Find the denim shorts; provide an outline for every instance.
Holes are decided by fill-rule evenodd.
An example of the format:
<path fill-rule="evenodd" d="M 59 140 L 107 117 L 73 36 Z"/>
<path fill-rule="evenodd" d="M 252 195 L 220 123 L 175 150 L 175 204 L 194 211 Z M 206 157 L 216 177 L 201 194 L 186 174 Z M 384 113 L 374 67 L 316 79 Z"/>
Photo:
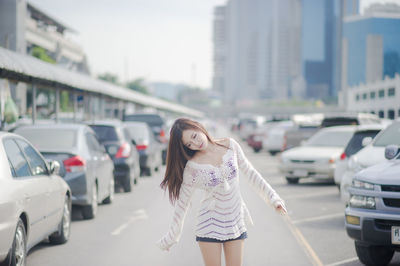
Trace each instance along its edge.
<path fill-rule="evenodd" d="M 239 237 L 233 239 L 221 240 L 213 238 L 201 237 L 196 236 L 196 241 L 201 242 L 206 242 L 219 243 L 223 243 L 236 240 L 246 239 L 248 236 L 247 237 L 247 232 L 243 232 Z"/>

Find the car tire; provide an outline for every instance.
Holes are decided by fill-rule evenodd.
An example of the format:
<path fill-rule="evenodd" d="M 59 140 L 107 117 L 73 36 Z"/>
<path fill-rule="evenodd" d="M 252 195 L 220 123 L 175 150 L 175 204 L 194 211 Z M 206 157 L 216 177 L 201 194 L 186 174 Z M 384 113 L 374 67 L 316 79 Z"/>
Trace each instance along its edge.
<path fill-rule="evenodd" d="M 261 148 L 253 148 L 254 152 L 258 153 L 259 151 L 260 153 Z"/>
<path fill-rule="evenodd" d="M 25 226 L 22 220 L 20 219 L 19 219 L 17 224 L 11 249 L 7 257 L 4 261 L 0 263 L 1 266 L 12 266 L 21 265 L 25 266 L 26 264 L 26 258 L 27 254 L 26 249 L 26 231 Z"/>
<path fill-rule="evenodd" d="M 115 184 L 113 176 L 110 180 L 109 188 L 109 192 L 108 197 L 103 200 L 103 203 L 106 204 L 111 204 L 113 202 L 115 193 Z"/>
<path fill-rule="evenodd" d="M 275 151 L 269 151 L 269 152 L 271 156 L 274 156 L 279 152 Z"/>
<path fill-rule="evenodd" d="M 299 178 L 297 177 L 286 177 L 287 183 L 290 184 L 298 184 L 299 182 Z"/>
<path fill-rule="evenodd" d="M 58 231 L 49 236 L 49 241 L 53 244 L 62 244 L 66 243 L 69 239 L 70 234 L 71 222 L 71 203 L 70 198 L 66 194 L 64 203 L 63 214 L 60 223 L 58 227 Z"/>
<path fill-rule="evenodd" d="M 130 174 L 126 176 L 125 180 L 124 180 L 122 185 L 123 187 L 124 192 L 131 192 L 132 190 L 132 181 L 131 176 Z"/>
<path fill-rule="evenodd" d="M 82 209 L 82 215 L 84 219 L 92 219 L 96 216 L 98 207 L 97 194 L 97 187 L 96 183 L 95 183 L 92 188 L 92 193 L 91 204 L 86 206 L 83 206 Z"/>
<path fill-rule="evenodd" d="M 366 245 L 357 241 L 355 241 L 355 247 L 357 255 L 359 259 L 362 263 L 366 265 L 370 265 L 381 266 L 388 265 L 391 260 L 393 256 L 394 252 L 391 248 L 383 246 L 372 246 Z"/>

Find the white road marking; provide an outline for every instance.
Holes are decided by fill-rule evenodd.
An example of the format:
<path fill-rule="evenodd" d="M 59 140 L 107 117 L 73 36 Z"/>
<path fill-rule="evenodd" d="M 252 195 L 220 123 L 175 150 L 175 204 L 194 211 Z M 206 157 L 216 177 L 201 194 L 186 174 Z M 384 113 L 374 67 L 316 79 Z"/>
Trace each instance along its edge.
<path fill-rule="evenodd" d="M 344 260 L 330 264 L 324 266 L 337 266 L 347 263 L 355 261 L 359 260 L 358 259 L 358 257 L 353 257 L 355 258 L 352 258 Z"/>
<path fill-rule="evenodd" d="M 132 223 L 138 220 L 144 219 L 148 219 L 148 215 L 146 213 L 144 209 L 140 209 L 136 211 L 135 211 L 134 215 L 125 223 L 120 226 L 114 230 L 114 231 L 110 234 L 114 236 L 118 235 L 124 230 Z"/>
<path fill-rule="evenodd" d="M 302 219 L 292 221 L 294 225 L 295 224 L 299 224 L 307 222 L 311 222 L 316 221 L 328 219 L 340 217 L 343 217 L 344 219 L 344 212 L 339 212 L 341 213 L 337 213 L 325 215 L 321 216 L 313 217 Z"/>
<path fill-rule="evenodd" d="M 284 199 L 287 200 L 298 199 L 309 198 L 321 196 L 334 195 L 339 195 L 338 191 L 329 191 L 327 192 L 320 192 L 304 194 L 301 194 L 285 196 Z"/>

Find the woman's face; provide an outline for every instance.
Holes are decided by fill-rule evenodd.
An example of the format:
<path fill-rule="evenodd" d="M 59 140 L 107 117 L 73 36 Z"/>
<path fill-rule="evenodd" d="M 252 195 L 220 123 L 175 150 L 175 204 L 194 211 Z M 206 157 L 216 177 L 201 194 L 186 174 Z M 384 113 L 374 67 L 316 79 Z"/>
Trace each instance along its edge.
<path fill-rule="evenodd" d="M 188 148 L 192 150 L 198 151 L 203 150 L 208 147 L 208 140 L 205 134 L 202 132 L 198 130 L 191 129 L 187 129 L 182 132 L 182 141 L 184 145 Z"/>

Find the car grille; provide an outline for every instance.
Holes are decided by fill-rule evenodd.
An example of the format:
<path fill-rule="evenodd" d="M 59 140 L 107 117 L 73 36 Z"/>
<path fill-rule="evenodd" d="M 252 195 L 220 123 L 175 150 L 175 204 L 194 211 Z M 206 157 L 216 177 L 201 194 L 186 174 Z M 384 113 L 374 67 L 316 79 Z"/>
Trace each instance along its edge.
<path fill-rule="evenodd" d="M 385 230 L 391 230 L 391 226 L 400 226 L 400 221 L 396 220 L 391 220 L 375 219 L 375 226 L 380 229 Z"/>
<path fill-rule="evenodd" d="M 315 162 L 315 160 L 301 160 L 291 159 L 290 161 L 293 163 L 299 163 L 310 164 Z"/>
<path fill-rule="evenodd" d="M 391 207 L 395 207 L 399 208 L 400 206 L 400 199 L 388 198 L 383 198 L 384 204 L 387 206 Z"/>
<path fill-rule="evenodd" d="M 393 192 L 400 192 L 400 186 L 396 185 L 381 185 L 381 189 L 382 191 Z"/>

